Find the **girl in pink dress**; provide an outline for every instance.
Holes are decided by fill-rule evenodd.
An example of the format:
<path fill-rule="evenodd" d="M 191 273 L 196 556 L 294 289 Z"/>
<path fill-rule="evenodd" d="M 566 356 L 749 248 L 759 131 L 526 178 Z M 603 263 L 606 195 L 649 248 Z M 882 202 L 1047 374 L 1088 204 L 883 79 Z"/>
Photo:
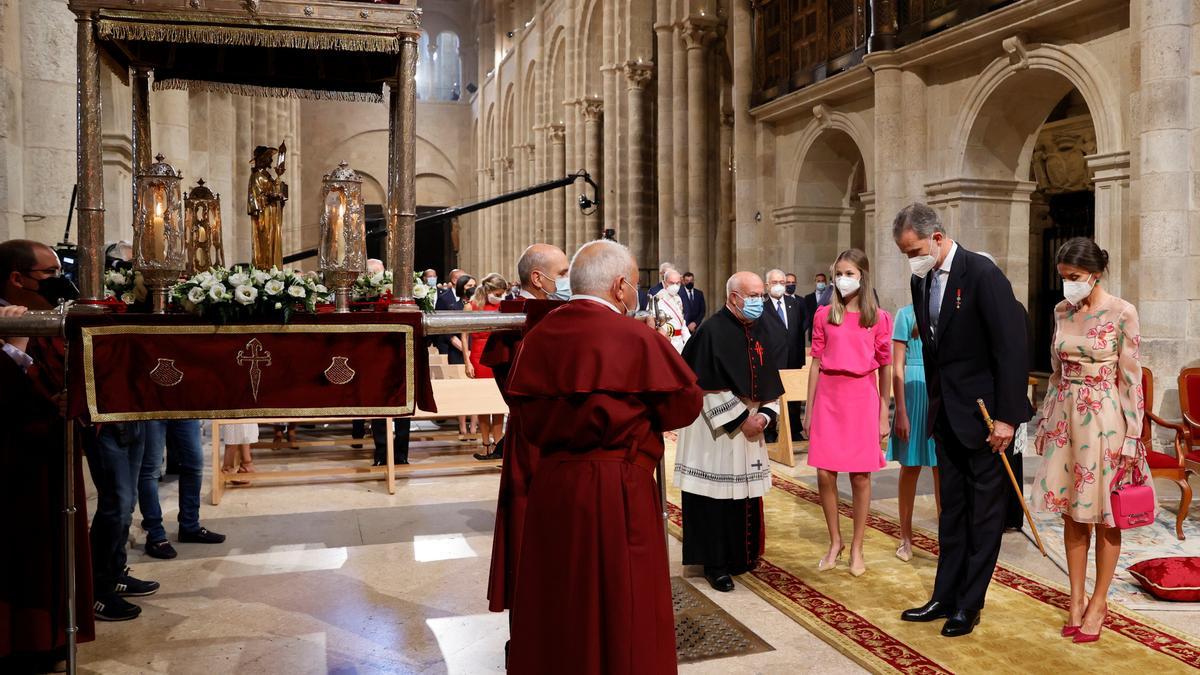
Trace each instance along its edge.
<path fill-rule="evenodd" d="M 837 474 L 849 471 L 853 495 L 853 534 L 850 557 L 850 573 L 857 577 L 866 572 L 862 548 L 870 499 L 870 474 L 885 465 L 882 443 L 890 433 L 889 414 L 892 322 L 889 314 L 877 306 L 871 282 L 867 256 L 859 249 L 849 249 L 838 255 L 833 267 L 835 288 L 830 305 L 818 308 L 812 326 L 811 366 L 804 426 L 809 432 L 808 464 L 818 469 L 818 487 L 830 537 L 830 551 L 817 563 L 820 572 L 834 568 L 844 549 L 838 515 Z"/>

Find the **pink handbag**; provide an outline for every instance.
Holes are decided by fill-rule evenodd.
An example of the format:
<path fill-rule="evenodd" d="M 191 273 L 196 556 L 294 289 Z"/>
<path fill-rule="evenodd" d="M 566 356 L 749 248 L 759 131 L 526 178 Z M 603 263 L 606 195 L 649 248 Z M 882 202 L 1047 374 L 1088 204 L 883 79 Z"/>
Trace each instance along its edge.
<path fill-rule="evenodd" d="M 1114 478 L 1111 496 L 1111 507 L 1115 524 L 1120 529 L 1129 529 L 1150 524 L 1155 521 L 1155 499 L 1152 487 L 1146 484 L 1146 478 L 1137 467 L 1133 472 L 1133 482 L 1121 484 L 1124 474 L 1124 468 L 1120 468 Z"/>

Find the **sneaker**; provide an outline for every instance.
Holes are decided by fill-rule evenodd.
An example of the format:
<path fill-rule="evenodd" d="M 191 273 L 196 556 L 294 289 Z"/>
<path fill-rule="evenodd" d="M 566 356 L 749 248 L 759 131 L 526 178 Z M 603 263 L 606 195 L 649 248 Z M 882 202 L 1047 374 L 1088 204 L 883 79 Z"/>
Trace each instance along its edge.
<path fill-rule="evenodd" d="M 140 597 L 152 595 L 160 589 L 160 583 L 153 581 L 145 581 L 139 580 L 129 575 L 130 569 L 126 568 L 123 575 L 118 579 L 114 589 L 116 595 L 123 597 Z"/>
<path fill-rule="evenodd" d="M 182 543 L 199 543 L 214 544 L 223 543 L 226 539 L 225 535 L 213 532 L 202 527 L 195 531 L 186 531 L 180 530 L 178 539 Z"/>
<path fill-rule="evenodd" d="M 162 559 L 173 559 L 177 557 L 177 552 L 166 539 L 154 542 L 147 542 L 145 545 L 145 553 L 151 557 Z"/>
<path fill-rule="evenodd" d="M 95 619 L 103 621 L 125 621 L 137 618 L 141 612 L 141 608 L 114 594 L 95 598 L 94 607 Z"/>

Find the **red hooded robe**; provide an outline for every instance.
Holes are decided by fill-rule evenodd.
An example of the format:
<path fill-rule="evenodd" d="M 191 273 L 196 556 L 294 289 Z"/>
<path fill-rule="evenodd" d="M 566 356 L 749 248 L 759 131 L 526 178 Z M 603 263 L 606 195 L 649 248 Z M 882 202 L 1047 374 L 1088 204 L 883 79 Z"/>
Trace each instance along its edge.
<path fill-rule="evenodd" d="M 546 316 L 523 340 L 508 380 L 507 393 L 521 422 L 521 436 L 541 452 L 530 490 L 518 571 L 509 663 L 511 673 L 595 673 L 676 673 L 674 628 L 667 554 L 658 489 L 653 472 L 664 451 L 662 431 L 688 426 L 700 412 L 702 395 L 690 368 L 660 334 L 598 302 L 576 299 Z"/>

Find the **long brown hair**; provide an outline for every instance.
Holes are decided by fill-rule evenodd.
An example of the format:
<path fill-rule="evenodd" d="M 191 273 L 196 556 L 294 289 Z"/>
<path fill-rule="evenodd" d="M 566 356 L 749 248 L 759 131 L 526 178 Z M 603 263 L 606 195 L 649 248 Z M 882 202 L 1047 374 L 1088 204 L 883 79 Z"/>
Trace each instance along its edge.
<path fill-rule="evenodd" d="M 478 282 L 473 295 L 470 301 L 475 309 L 483 309 L 487 304 L 487 297 L 490 293 L 499 292 L 504 293 L 508 288 L 508 284 L 504 278 L 497 273 L 489 273 Z"/>
<path fill-rule="evenodd" d="M 869 268 L 869 259 L 862 250 L 852 248 L 839 253 L 830 269 L 831 277 L 836 283 L 836 275 L 835 270 L 838 263 L 844 261 L 851 263 L 859 270 L 861 276 L 859 289 L 857 292 L 860 304 L 859 319 L 859 326 L 871 328 L 876 323 L 878 311 Z M 829 321 L 831 325 L 841 325 L 847 307 L 835 282 L 830 304 Z"/>

